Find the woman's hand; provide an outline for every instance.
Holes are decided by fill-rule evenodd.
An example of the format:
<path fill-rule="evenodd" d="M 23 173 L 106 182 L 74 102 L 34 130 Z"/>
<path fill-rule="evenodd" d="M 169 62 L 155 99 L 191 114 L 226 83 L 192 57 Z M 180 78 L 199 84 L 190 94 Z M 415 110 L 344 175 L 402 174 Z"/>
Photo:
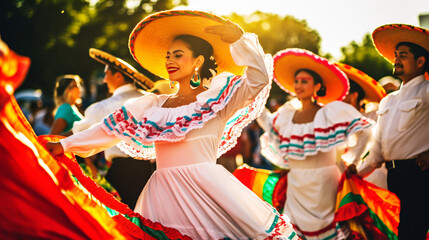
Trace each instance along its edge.
<path fill-rule="evenodd" d="M 228 43 L 233 43 L 238 40 L 240 39 L 244 32 L 244 30 L 238 25 L 234 23 L 229 20 L 227 20 L 227 24 L 210 26 L 205 27 L 205 32 L 215 34 L 220 36 L 222 40 Z"/>
<path fill-rule="evenodd" d="M 350 164 L 345 171 L 347 178 L 349 178 L 352 176 L 350 175 L 354 175 L 358 176 L 357 173 L 357 169 L 355 164 Z"/>
<path fill-rule="evenodd" d="M 64 150 L 60 142 L 48 142 L 46 145 L 46 149 L 50 152 L 52 156 L 56 156 L 60 154 L 64 153 Z"/>

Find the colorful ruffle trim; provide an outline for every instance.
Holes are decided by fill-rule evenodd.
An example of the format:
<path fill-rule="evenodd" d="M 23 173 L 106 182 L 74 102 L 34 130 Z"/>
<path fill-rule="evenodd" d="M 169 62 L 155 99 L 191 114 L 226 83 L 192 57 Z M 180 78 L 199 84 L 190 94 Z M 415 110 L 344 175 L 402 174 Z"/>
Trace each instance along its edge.
<path fill-rule="evenodd" d="M 289 168 L 288 161 L 288 157 L 299 160 L 302 160 L 309 156 L 315 156 L 319 151 L 327 152 L 335 148 L 340 144 L 344 143 L 347 138 L 357 132 L 367 129 L 373 125 L 372 121 L 364 117 L 354 109 L 350 112 L 351 106 L 340 102 L 332 102 L 320 109 L 315 118 L 314 122 L 310 123 L 299 124 L 277 123 L 277 121 L 286 121 L 290 123 L 294 112 L 289 106 L 284 107 L 284 111 L 288 111 L 288 117 L 280 116 L 284 113 L 280 110 L 274 117 L 271 131 L 263 134 L 260 139 L 261 140 L 262 154 L 274 164 L 284 168 Z M 333 115 L 332 112 L 338 112 Z M 337 116 L 343 114 L 343 116 Z"/>
<path fill-rule="evenodd" d="M 348 136 L 362 129 L 368 128 L 372 124 L 365 118 L 358 118 L 348 122 L 341 122 L 327 128 L 314 128 L 314 134 L 308 134 L 300 136 L 293 135 L 289 137 L 283 136 L 274 128 L 274 134 L 276 134 L 280 140 L 280 144 L 279 147 L 282 154 L 295 158 L 302 159 L 308 156 L 316 155 L 320 151 L 328 151 L 336 147 L 340 143 L 344 142 Z"/>
<path fill-rule="evenodd" d="M 145 111 L 140 117 L 137 112 L 132 110 L 132 104 L 127 104 L 115 112 L 104 119 L 103 129 L 110 134 L 112 134 L 124 141 L 117 145 L 120 149 L 132 157 L 138 159 L 155 159 L 155 152 L 154 141 L 164 141 L 173 142 L 183 140 L 188 132 L 195 129 L 199 129 L 203 127 L 205 123 L 215 117 L 218 112 L 224 109 L 233 96 L 236 91 L 244 82 L 244 78 L 240 76 L 235 76 L 228 73 L 222 73 L 213 79 L 211 88 L 197 96 L 197 101 L 190 104 L 173 108 L 163 108 L 156 105 L 157 101 L 155 95 L 146 96 L 138 100 L 140 111 Z M 271 84 L 268 84 L 257 96 L 253 102 L 246 107 L 239 110 L 228 120 L 219 146 L 218 155 L 219 156 L 226 152 L 234 146 L 244 127 L 258 116 L 259 116 L 265 104 L 269 94 Z"/>
<path fill-rule="evenodd" d="M 289 220 L 286 215 L 281 215 L 277 213 L 278 214 L 276 217 L 275 221 L 272 226 L 267 233 L 271 233 L 269 234 L 271 235 L 264 240 L 281 240 L 285 239 L 290 240 L 298 240 L 300 239 L 296 232 L 294 230 L 292 225 Z"/>

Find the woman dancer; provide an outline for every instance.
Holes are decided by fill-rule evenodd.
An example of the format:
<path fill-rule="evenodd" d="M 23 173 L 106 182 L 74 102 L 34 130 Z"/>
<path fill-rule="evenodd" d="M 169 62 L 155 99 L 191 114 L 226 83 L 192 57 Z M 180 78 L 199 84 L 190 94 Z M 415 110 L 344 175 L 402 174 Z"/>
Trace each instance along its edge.
<path fill-rule="evenodd" d="M 157 169 L 147 184 L 139 198 L 135 210 L 144 217 L 168 227 L 172 227 L 194 239 L 298 239 L 285 217 L 279 214 L 238 181 L 223 167 L 215 164 L 217 156 L 232 147 L 242 127 L 256 115 L 265 102 L 269 89 L 270 58 L 266 57 L 255 35 L 244 32 L 239 26 L 212 14 L 194 11 L 166 11 L 149 16 L 137 25 L 130 37 L 130 51 L 141 65 L 154 73 L 170 80 L 172 84 L 179 83 L 179 92 L 174 95 L 158 95 L 150 94 L 127 103 L 119 110 L 105 118 L 103 122 L 90 129 L 63 140 L 59 143 L 51 143 L 46 146 L 55 155 L 60 154 L 64 151 L 84 155 L 89 155 L 119 143 L 120 148 L 135 157 L 147 158 L 156 157 Z M 248 66 L 243 76 L 233 75 L 243 73 L 243 66 Z M 249 110 L 241 115 L 239 109 Z M 214 76 L 217 64 L 218 75 Z"/>
<path fill-rule="evenodd" d="M 347 77 L 336 67 L 325 59 L 305 50 L 299 49 L 288 49 L 277 53 L 274 57 L 274 79 L 281 88 L 296 96 L 299 101 L 293 100 L 286 103 L 271 115 L 267 109 L 257 121 L 265 131 L 261 138 L 262 152 L 270 161 L 279 166 L 289 168 L 286 202 L 283 210 L 290 218 L 298 234 L 305 239 L 342 239 L 346 237 L 346 229 L 341 230 L 341 226 L 334 222 L 335 199 L 341 174 L 336 164 L 336 148 L 355 132 L 364 135 L 369 133 L 360 131 L 367 128 L 371 125 L 354 107 L 339 101 L 347 94 L 349 87 Z M 354 162 L 359 161 L 367 141 L 359 140 L 358 145 L 348 151 L 354 152 Z"/>

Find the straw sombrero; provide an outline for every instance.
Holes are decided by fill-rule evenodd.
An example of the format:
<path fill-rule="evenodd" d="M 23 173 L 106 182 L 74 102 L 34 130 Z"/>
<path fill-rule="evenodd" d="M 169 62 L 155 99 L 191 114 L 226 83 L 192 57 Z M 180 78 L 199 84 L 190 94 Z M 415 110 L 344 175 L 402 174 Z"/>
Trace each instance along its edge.
<path fill-rule="evenodd" d="M 375 80 L 363 72 L 353 67 L 346 64 L 340 63 L 335 63 L 335 65 L 341 69 L 347 76 L 349 79 L 355 82 L 363 89 L 365 93 L 365 97 L 364 99 L 369 102 L 379 102 L 385 95 L 386 97 L 386 93 L 383 87 Z"/>
<path fill-rule="evenodd" d="M 227 71 L 239 76 L 244 73 L 244 66 L 240 66 L 236 65 L 232 58 L 230 51 L 229 44 L 221 40 L 220 36 L 213 34 L 205 33 L 204 28 L 207 26 L 225 24 L 228 22 L 223 18 L 206 12 L 196 11 L 176 10 L 158 12 L 147 17 L 138 23 L 132 32 L 129 39 L 129 48 L 132 55 L 135 59 L 142 66 L 150 72 L 163 78 L 168 79 L 169 75 L 165 67 L 165 57 L 169 47 L 176 36 L 181 35 L 192 35 L 203 39 L 210 43 L 214 50 L 214 57 L 218 65 L 217 72 Z"/>
<path fill-rule="evenodd" d="M 376 48 L 380 54 L 386 58 L 389 62 L 393 63 L 394 61 L 395 55 L 394 55 L 397 44 L 401 42 L 410 42 L 418 45 L 424 48 L 429 52 L 429 30 L 422 28 L 410 25 L 402 24 L 390 24 L 381 26 L 374 30 L 372 34 L 373 41 Z"/>
<path fill-rule="evenodd" d="M 294 76 L 296 71 L 303 68 L 312 70 L 321 76 L 323 84 L 326 88 L 326 96 L 318 98 L 318 102 L 324 104 L 337 100 L 343 100 L 348 93 L 349 87 L 349 83 L 345 74 L 338 68 L 327 60 L 307 50 L 292 48 L 280 51 L 274 55 L 274 79 L 279 86 L 284 90 L 293 95 L 295 95 L 293 86 L 294 82 Z"/>
<path fill-rule="evenodd" d="M 90 48 L 89 53 L 90 57 L 104 64 L 109 64 L 122 73 L 126 75 L 135 81 L 145 90 L 152 89 L 155 85 L 153 81 L 149 78 L 138 71 L 133 67 L 129 64 L 123 60 L 103 51 L 94 48 Z"/>

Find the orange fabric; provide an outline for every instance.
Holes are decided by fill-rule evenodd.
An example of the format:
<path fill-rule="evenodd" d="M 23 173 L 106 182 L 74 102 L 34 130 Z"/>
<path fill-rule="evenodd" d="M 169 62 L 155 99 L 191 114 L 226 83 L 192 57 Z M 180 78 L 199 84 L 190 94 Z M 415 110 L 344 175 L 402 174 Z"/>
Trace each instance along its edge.
<path fill-rule="evenodd" d="M 0 174 L 0 216 L 0 238 L 27 238 L 34 237 L 50 239 L 128 239 L 127 235 L 107 213 L 104 209 L 91 199 L 74 184 L 68 171 L 57 163 L 38 142 L 34 133 L 23 115 L 14 99 L 4 89 L 0 89 L 2 99 L 9 97 L 10 101 L 2 104 L 0 115 L 1 122 L 0 127 L 0 159 L 1 163 Z"/>

